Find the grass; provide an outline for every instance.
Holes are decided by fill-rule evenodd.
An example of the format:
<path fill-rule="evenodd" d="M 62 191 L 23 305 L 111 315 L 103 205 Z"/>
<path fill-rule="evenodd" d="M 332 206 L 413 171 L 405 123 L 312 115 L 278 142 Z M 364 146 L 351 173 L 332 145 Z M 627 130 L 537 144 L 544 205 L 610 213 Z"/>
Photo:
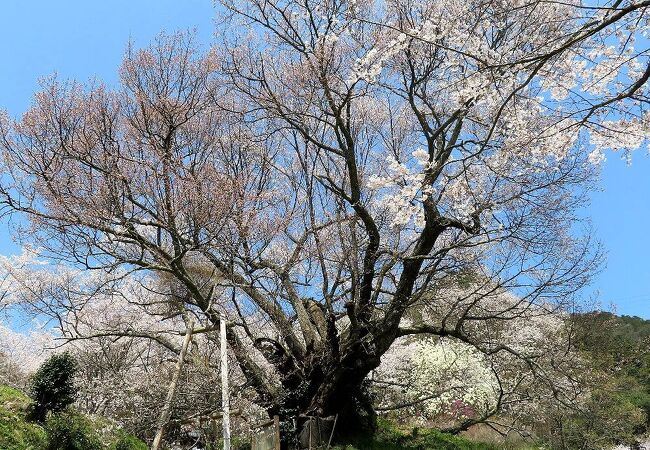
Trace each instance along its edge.
<path fill-rule="evenodd" d="M 353 439 L 346 445 L 334 447 L 334 450 L 533 450 L 537 447 L 528 446 L 501 444 L 490 444 L 471 441 L 463 437 L 442 433 L 433 429 L 420 428 L 402 429 L 388 421 L 380 420 L 377 433 L 373 437 L 363 436 Z"/>
<path fill-rule="evenodd" d="M 0 386 L 0 448 L 4 450 L 37 450 L 44 447 L 46 440 L 46 434 L 44 428 L 37 424 L 28 422 L 25 419 L 26 412 L 31 400 L 23 393 L 15 389 L 5 386 Z"/>
<path fill-rule="evenodd" d="M 52 416 L 44 427 L 39 424 L 25 420 L 31 399 L 18 390 L 0 384 L 0 450 L 44 450 L 52 447 L 46 428 L 60 432 L 68 432 L 66 428 L 75 425 L 82 428 L 92 440 L 96 440 L 102 449 L 111 450 L 147 450 L 147 446 L 143 442 L 115 427 L 106 419 L 99 417 L 91 417 L 85 416 L 72 410 Z M 58 449 L 60 444 L 54 444 Z M 78 448 L 76 445 L 69 448 Z"/>

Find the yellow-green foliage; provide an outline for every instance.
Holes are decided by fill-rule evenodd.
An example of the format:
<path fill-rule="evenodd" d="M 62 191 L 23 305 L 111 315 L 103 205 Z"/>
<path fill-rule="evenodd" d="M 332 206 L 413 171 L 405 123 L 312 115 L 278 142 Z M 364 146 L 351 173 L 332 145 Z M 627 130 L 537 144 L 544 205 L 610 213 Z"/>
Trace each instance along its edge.
<path fill-rule="evenodd" d="M 37 450 L 43 448 L 46 443 L 46 434 L 44 430 L 41 426 L 34 423 L 27 422 L 25 419 L 27 408 L 30 403 L 30 399 L 24 394 L 19 391 L 9 387 L 4 386 L 0 386 L 0 449 L 7 450 Z"/>
<path fill-rule="evenodd" d="M 26 395 L 15 389 L 0 385 L 0 450 L 49 450 L 63 445 L 67 448 L 82 448 L 86 450 L 97 448 L 104 450 L 147 450 L 147 446 L 141 441 L 113 426 L 105 419 L 94 417 L 88 417 L 70 410 L 52 415 L 48 418 L 44 427 L 33 422 L 27 421 L 26 417 L 31 401 Z"/>

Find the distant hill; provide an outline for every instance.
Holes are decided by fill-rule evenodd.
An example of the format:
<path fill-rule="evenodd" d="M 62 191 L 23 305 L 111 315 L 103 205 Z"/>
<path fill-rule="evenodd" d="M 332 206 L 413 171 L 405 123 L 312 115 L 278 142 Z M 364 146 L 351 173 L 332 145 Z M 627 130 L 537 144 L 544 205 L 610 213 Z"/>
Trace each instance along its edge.
<path fill-rule="evenodd" d="M 617 315 L 607 312 L 593 312 L 574 315 L 573 319 L 577 329 L 578 345 L 589 352 L 604 353 L 609 353 L 613 355 L 624 356 L 634 351 L 644 351 L 643 347 L 650 339 L 650 321 L 636 316 Z"/>
<path fill-rule="evenodd" d="M 620 395 L 645 412 L 646 418 L 646 429 L 638 431 L 643 434 L 650 432 L 650 321 L 636 316 L 617 315 L 606 312 L 593 312 L 595 313 L 580 314 L 573 317 L 576 333 L 576 343 L 586 354 L 591 356 L 594 366 L 609 373 L 622 387 Z"/>

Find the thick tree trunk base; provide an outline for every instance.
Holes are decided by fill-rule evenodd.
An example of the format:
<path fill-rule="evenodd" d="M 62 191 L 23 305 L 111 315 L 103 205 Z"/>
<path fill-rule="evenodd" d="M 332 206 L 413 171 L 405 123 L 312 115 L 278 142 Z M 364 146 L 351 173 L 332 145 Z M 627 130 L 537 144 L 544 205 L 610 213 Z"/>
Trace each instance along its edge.
<path fill-rule="evenodd" d="M 294 410 L 287 415 L 288 410 L 281 408 L 285 413 L 280 415 L 281 425 L 282 450 L 309 448 L 303 444 L 308 441 L 311 433 L 312 448 L 321 444 L 326 445 L 331 435 L 333 444 L 361 436 L 373 435 L 377 428 L 377 416 L 372 406 L 372 400 L 366 389 L 360 389 L 352 395 L 348 392 L 334 397 L 330 404 L 320 407 L 320 411 L 326 411 L 330 414 L 318 416 L 306 409 L 304 413 Z M 333 434 L 330 433 L 334 427 Z"/>
<path fill-rule="evenodd" d="M 373 407 L 371 397 L 364 389 L 356 394 L 339 409 L 336 431 L 336 437 L 341 438 L 350 438 L 362 435 L 370 435 L 374 434 L 377 428 L 377 415 Z"/>

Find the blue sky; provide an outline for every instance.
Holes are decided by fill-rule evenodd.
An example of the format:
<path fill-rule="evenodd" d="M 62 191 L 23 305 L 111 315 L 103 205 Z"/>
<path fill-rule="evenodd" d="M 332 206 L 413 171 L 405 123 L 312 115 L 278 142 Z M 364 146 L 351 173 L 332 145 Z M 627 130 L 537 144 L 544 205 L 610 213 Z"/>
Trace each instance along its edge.
<path fill-rule="evenodd" d="M 138 46 L 144 46 L 161 31 L 196 29 L 199 41 L 206 43 L 212 42 L 214 29 L 214 8 L 211 0 L 119 0 L 103 1 L 61 0 L 55 1 L 3 0 L 0 18 L 0 107 L 17 116 L 28 108 L 39 78 L 57 72 L 61 77 L 82 80 L 96 77 L 110 84 L 116 81 L 118 67 L 127 44 L 130 39 Z M 646 154 L 636 153 L 630 168 L 614 154 L 609 154 L 603 169 L 602 191 L 592 194 L 592 205 L 585 210 L 592 217 L 597 236 L 604 244 L 607 251 L 607 264 L 590 289 L 598 293 L 603 307 L 615 302 L 617 313 L 635 315 L 650 319 L 650 200 L 650 158 Z M 19 250 L 10 240 L 6 224 L 0 222 L 0 253 L 7 254 Z"/>
<path fill-rule="evenodd" d="M 650 319 L 650 230 L 648 225 L 650 221 L 650 156 L 646 153 L 637 152 L 633 157 L 632 165 L 628 167 L 616 154 L 608 154 L 608 159 L 604 164 L 601 183 L 601 191 L 592 194 L 592 203 L 586 210 L 591 217 L 597 236 L 603 244 L 607 253 L 606 265 L 601 273 L 594 281 L 592 288 L 600 293 L 599 297 L 604 307 L 609 303 L 617 304 L 616 311 L 621 314 L 636 315 Z"/>

